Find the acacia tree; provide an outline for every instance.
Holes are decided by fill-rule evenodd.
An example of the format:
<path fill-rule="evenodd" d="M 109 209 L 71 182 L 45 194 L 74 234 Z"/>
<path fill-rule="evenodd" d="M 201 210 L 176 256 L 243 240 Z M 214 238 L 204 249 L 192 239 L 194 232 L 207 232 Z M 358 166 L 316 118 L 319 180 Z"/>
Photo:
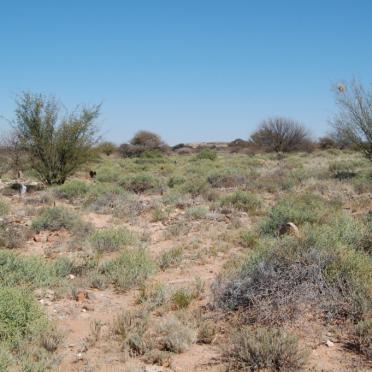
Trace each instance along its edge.
<path fill-rule="evenodd" d="M 295 120 L 281 117 L 276 117 L 274 118 L 270 118 L 262 122 L 258 129 L 251 136 L 251 143 L 252 143 L 259 148 L 265 151 L 286 152 L 301 150 L 307 150 L 311 141 L 308 133 L 305 127 Z"/>
<path fill-rule="evenodd" d="M 360 83 L 355 80 L 351 81 L 351 83 L 339 85 L 335 90 L 336 100 L 339 110 L 332 123 L 336 132 L 339 137 L 351 142 L 357 148 L 364 153 L 364 154 L 368 159 L 372 160 L 372 90 L 366 90 Z"/>
<path fill-rule="evenodd" d="M 72 174 L 77 168 L 91 158 L 93 146 L 97 141 L 97 130 L 95 122 L 99 115 L 100 106 L 84 107 L 77 108 L 74 112 L 65 115 L 59 119 L 60 107 L 55 98 L 39 94 L 23 93 L 18 98 L 16 102 L 16 112 L 15 129 L 22 144 L 30 158 L 31 167 L 35 170 L 42 181 L 48 184 L 63 184 L 68 176 Z"/>

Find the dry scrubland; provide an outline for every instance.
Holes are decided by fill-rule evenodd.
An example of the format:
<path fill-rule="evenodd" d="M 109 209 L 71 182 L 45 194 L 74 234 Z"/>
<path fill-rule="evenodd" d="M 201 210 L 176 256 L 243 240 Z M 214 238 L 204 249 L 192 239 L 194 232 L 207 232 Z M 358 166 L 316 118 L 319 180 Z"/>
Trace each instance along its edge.
<path fill-rule="evenodd" d="M 333 150 L 289 154 L 279 158 L 274 154 L 254 155 L 231 154 L 206 150 L 198 155 L 145 156 L 126 159 L 104 155 L 81 170 L 64 184 L 30 192 L 22 198 L 8 186 L 11 174 L 2 175 L 0 206 L 0 370 L 42 371 L 46 369 L 69 371 L 179 371 L 290 370 L 333 371 L 368 370 L 371 356 L 371 324 L 372 172 L 371 163 L 356 152 Z M 288 235 L 278 236 L 278 226 L 289 221 L 299 226 L 300 237 Z M 95 180 L 88 178 L 90 168 L 98 172 Z M 27 171 L 24 177 L 30 180 L 34 175 Z"/>

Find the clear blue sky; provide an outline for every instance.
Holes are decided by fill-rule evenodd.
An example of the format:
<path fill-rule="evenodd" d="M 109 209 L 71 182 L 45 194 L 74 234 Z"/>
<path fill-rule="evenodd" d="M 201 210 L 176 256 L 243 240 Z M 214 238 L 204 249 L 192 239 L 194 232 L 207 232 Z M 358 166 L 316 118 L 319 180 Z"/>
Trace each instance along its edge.
<path fill-rule="evenodd" d="M 0 115 L 12 119 L 16 94 L 24 90 L 55 94 L 69 109 L 78 104 L 103 102 L 100 124 L 105 137 L 118 143 L 128 140 L 136 130 L 145 129 L 157 132 L 169 143 L 210 140 L 231 140 L 238 137 L 246 138 L 262 119 L 275 115 L 285 115 L 299 120 L 309 127 L 316 137 L 328 131 L 327 122 L 335 110 L 331 85 L 343 79 L 357 78 L 366 84 L 372 81 L 372 1 L 368 0 L 241 0 L 134 0 L 130 1 L 58 0 L 6 0 L 0 2 Z M 0 119 L 0 130 L 6 129 L 7 123 Z"/>

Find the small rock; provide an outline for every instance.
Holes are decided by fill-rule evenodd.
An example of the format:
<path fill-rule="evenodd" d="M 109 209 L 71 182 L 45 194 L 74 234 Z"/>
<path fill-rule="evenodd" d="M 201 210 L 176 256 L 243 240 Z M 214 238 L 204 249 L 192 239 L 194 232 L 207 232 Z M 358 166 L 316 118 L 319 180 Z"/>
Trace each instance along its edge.
<path fill-rule="evenodd" d="M 72 274 L 69 274 L 68 277 L 68 279 L 72 280 L 76 278 L 76 276 Z"/>
<path fill-rule="evenodd" d="M 334 345 L 334 343 L 332 341 L 328 340 L 327 339 L 326 344 L 328 347 L 333 347 Z"/>

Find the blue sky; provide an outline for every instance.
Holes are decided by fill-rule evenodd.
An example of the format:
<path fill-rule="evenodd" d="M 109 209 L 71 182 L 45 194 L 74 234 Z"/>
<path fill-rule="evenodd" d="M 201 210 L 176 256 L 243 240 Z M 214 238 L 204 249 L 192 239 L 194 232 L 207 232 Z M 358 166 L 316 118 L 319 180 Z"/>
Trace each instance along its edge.
<path fill-rule="evenodd" d="M 80 103 L 103 103 L 100 124 L 104 137 L 117 143 L 126 142 L 139 128 L 157 132 L 169 143 L 247 138 L 261 120 L 273 115 L 284 115 L 301 121 L 310 128 L 315 137 L 328 131 L 328 121 L 336 110 L 330 85 L 356 77 L 366 84 L 372 81 L 372 1 L 366 0 L 244 0 L 134 0 L 130 1 L 58 0 L 0 1 L 0 114 L 9 119 L 13 117 L 15 95 L 24 90 L 54 94 L 70 109 Z M 7 127 L 6 121 L 0 119 L 0 131 Z"/>

